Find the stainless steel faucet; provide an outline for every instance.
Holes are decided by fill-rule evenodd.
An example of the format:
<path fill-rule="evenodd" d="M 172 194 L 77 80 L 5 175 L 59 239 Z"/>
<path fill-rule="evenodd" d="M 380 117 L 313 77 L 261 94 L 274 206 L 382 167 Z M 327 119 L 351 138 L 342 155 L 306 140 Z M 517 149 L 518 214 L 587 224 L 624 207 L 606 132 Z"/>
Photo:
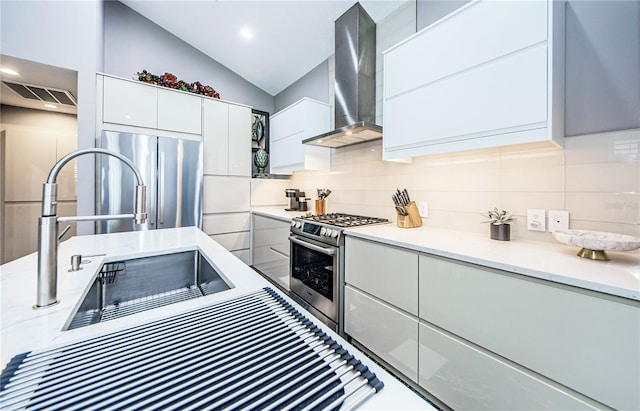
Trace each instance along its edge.
<path fill-rule="evenodd" d="M 147 217 L 145 208 L 146 198 L 146 188 L 140 173 L 131 160 L 118 153 L 99 148 L 89 148 L 72 152 L 63 157 L 53 166 L 43 187 L 43 194 L 42 215 L 39 219 L 38 270 L 37 285 L 37 302 L 32 308 L 37 309 L 45 308 L 57 304 L 57 280 L 58 228 L 59 222 L 90 221 L 133 218 L 136 224 L 144 224 Z M 101 215 L 64 217 L 56 217 L 57 195 L 57 189 L 56 178 L 61 168 L 71 160 L 79 156 L 91 153 L 109 155 L 120 160 L 132 169 L 136 177 L 134 214 Z"/>

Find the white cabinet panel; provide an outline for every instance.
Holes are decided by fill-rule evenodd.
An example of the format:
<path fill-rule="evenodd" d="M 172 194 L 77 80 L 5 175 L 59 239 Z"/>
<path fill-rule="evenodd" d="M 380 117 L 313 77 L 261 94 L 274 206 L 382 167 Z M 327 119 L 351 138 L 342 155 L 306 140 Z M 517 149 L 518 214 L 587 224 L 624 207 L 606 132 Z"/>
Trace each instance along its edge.
<path fill-rule="evenodd" d="M 347 236 L 345 246 L 345 282 L 373 295 L 414 315 L 418 316 L 418 253 L 394 247 Z"/>
<path fill-rule="evenodd" d="M 57 177 L 58 193 L 57 197 L 59 201 L 67 200 L 76 201 L 77 197 L 77 160 L 73 159 L 64 166 L 60 171 Z M 58 135 L 56 138 L 56 144 L 57 160 L 70 153 L 77 150 L 77 136 L 73 135 Z"/>
<path fill-rule="evenodd" d="M 474 5 L 462 8 L 427 29 L 423 32 L 386 52 L 385 59 L 385 76 L 393 81 L 385 86 L 385 97 L 388 98 L 465 70 L 547 40 L 547 3 L 543 1 L 517 1 L 509 2 L 481 1 Z M 413 60 L 418 64 L 405 64 Z"/>
<path fill-rule="evenodd" d="M 209 99 L 204 99 L 203 106 L 203 116 L 204 114 L 203 128 L 204 174 L 223 175 L 227 175 L 229 168 L 229 140 L 228 136 L 229 124 L 229 104 Z"/>
<path fill-rule="evenodd" d="M 303 145 L 302 141 L 307 138 L 321 134 L 330 130 L 330 105 L 307 98 L 303 98 L 270 117 L 270 169 L 272 173 L 285 173 L 297 170 L 323 170 L 330 168 L 330 149 L 316 146 Z"/>
<path fill-rule="evenodd" d="M 446 259 L 420 255 L 420 317 L 459 336 L 614 408 L 621 409 L 640 409 L 640 374 L 637 366 L 640 362 L 640 307 L 639 301 L 624 299 L 525 277 Z"/>
<path fill-rule="evenodd" d="M 304 169 L 304 162 L 300 160 L 304 158 L 306 147 L 300 143 L 301 139 L 296 133 L 295 135 L 280 139 L 271 143 L 270 147 L 271 157 L 270 155 L 271 172 L 275 173 L 302 170 Z"/>
<path fill-rule="evenodd" d="M 385 304 L 366 295 L 347 285 L 345 289 L 345 332 L 412 380 L 417 382 L 418 346 L 418 322 L 405 314 L 389 305 Z"/>
<path fill-rule="evenodd" d="M 496 357 L 492 356 L 461 340 L 445 334 L 431 327 L 421 323 L 419 327 L 419 384 L 430 393 L 453 409 L 470 410 L 520 410 L 529 409 L 533 410 L 552 409 L 563 410 L 592 409 L 596 408 L 513 366 Z"/>
<path fill-rule="evenodd" d="M 250 178 L 240 177 L 204 176 L 204 213 L 220 213 L 250 211 Z"/>
<path fill-rule="evenodd" d="M 250 213 L 246 212 L 242 213 L 233 213 L 213 214 L 203 215 L 203 231 L 209 235 L 235 232 L 248 231 L 250 230 Z"/>
<path fill-rule="evenodd" d="M 230 251 L 249 249 L 250 247 L 250 232 L 246 231 L 247 232 L 243 232 L 220 234 L 210 235 L 210 237 L 221 245 L 225 248 Z"/>
<path fill-rule="evenodd" d="M 158 123 L 157 101 L 158 97 L 158 88 L 133 81 L 118 79 L 104 76 L 103 107 L 103 122 L 120 124 L 150 128 L 156 128 Z"/>
<path fill-rule="evenodd" d="M 203 139 L 204 145 L 204 174 L 217 175 L 251 176 L 251 163 L 252 159 L 251 150 L 251 107 L 242 106 L 208 99 L 204 99 L 203 107 L 204 117 Z"/>
<path fill-rule="evenodd" d="M 383 159 L 390 160 L 422 155 L 535 142 L 548 142 L 561 147 L 564 137 L 564 1 L 501 1 L 479 0 L 469 3 L 390 49 L 384 52 L 384 114 Z"/>
<path fill-rule="evenodd" d="M 230 104 L 229 107 L 229 119 L 228 170 L 228 175 L 247 176 L 251 176 L 251 164 L 252 160 L 251 143 L 251 109 L 248 107 Z"/>
<path fill-rule="evenodd" d="M 251 260 L 250 262 L 251 255 L 249 249 L 244 249 L 246 250 L 239 250 L 231 251 L 231 253 L 237 257 L 246 264 L 250 266 Z"/>
<path fill-rule="evenodd" d="M 286 290 L 290 290 L 289 281 L 290 246 L 288 238 L 290 231 L 290 223 L 285 221 L 254 214 L 253 214 L 252 219 L 252 263 L 253 267 L 269 278 L 279 286 Z"/>
<path fill-rule="evenodd" d="M 436 143 L 456 140 L 481 139 L 492 133 L 497 133 L 503 141 L 502 146 L 523 141 L 510 141 L 510 131 L 520 131 L 523 127 L 542 129 L 542 133 L 546 136 L 547 105 L 546 45 L 542 44 L 510 58 L 499 60 L 443 80 L 428 84 L 421 88 L 396 99 L 389 99 L 385 107 L 385 116 L 389 116 L 385 124 L 385 134 L 394 135 L 393 141 L 385 145 L 386 150 L 431 142 Z M 500 78 L 500 84 L 496 84 L 495 78 Z M 406 118 L 416 119 L 407 123 Z M 464 121 L 459 117 L 462 113 Z"/>
<path fill-rule="evenodd" d="M 202 97 L 192 93 L 178 91 L 158 89 L 158 100 L 157 107 L 158 119 L 157 128 L 159 129 L 182 132 L 201 135 L 202 131 Z"/>

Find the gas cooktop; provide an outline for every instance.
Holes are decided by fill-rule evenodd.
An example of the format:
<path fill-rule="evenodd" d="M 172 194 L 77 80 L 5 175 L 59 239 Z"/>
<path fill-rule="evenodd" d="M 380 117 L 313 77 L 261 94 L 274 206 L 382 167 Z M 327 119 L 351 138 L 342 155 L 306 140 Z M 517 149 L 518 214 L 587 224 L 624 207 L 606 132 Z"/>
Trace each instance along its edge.
<path fill-rule="evenodd" d="M 340 213 L 329 213 L 331 214 L 305 216 L 299 217 L 300 220 L 310 221 L 344 228 L 386 223 L 390 221 L 388 219 L 355 215 Z"/>

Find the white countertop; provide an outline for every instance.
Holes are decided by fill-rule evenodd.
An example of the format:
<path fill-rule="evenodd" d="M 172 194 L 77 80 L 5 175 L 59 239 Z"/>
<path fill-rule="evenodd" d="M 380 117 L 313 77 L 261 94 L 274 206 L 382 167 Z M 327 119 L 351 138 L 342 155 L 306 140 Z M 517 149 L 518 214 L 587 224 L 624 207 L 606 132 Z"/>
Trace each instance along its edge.
<path fill-rule="evenodd" d="M 505 241 L 490 240 L 488 232 L 486 236 L 475 233 L 432 228 L 424 226 L 417 228 L 399 228 L 393 223 L 346 229 L 346 235 L 380 242 L 431 254 L 454 259 L 537 278 L 640 301 L 640 250 L 625 252 L 607 251 L 612 261 L 599 261 L 582 258 L 576 255 L 580 248 L 554 243 L 515 240 Z M 294 217 L 300 216 L 302 212 L 286 212 L 282 207 L 261 207 L 251 208 L 254 213 L 289 221 Z"/>
<path fill-rule="evenodd" d="M 235 297 L 270 285 L 266 280 L 198 229 L 191 227 L 185 228 L 74 237 L 60 244 L 58 267 L 58 297 L 60 303 L 47 309 L 33 310 L 32 306 L 36 300 L 37 252 L 0 266 L 0 326 L 1 332 L 0 347 L 2 367 L 15 355 L 23 352 L 55 346 L 92 337 L 191 310 Z M 203 297 L 170 305 L 110 321 L 68 331 L 62 331 L 63 326 L 94 280 L 103 262 L 198 249 L 226 281 L 234 285 L 232 289 Z M 362 409 L 433 409 L 430 405 L 355 348 L 321 323 L 315 323 L 369 367 L 385 384 L 385 388 L 362 405 Z M 83 260 L 92 262 L 82 264 L 82 270 L 68 273 L 70 256 L 74 254 L 83 254 Z M 282 296 L 300 311 L 306 313 L 304 309 L 288 298 Z M 311 314 L 306 315 L 313 320 Z"/>
<path fill-rule="evenodd" d="M 580 248 L 559 244 L 518 240 L 506 241 L 490 240 L 488 232 L 486 236 L 475 233 L 430 228 L 425 226 L 417 228 L 399 228 L 394 224 L 384 224 L 345 230 L 346 235 L 385 243 L 418 251 L 524 275 L 636 300 L 640 300 L 640 250 L 628 252 L 619 252 L 607 251 L 612 261 L 599 261 L 582 258 L 576 255 Z"/>
<path fill-rule="evenodd" d="M 285 211 L 286 206 L 282 205 L 283 206 L 255 206 L 251 207 L 251 212 L 255 214 L 278 219 L 284 221 L 291 221 L 291 219 L 295 217 L 299 217 L 306 214 L 308 212 L 300 211 Z"/>

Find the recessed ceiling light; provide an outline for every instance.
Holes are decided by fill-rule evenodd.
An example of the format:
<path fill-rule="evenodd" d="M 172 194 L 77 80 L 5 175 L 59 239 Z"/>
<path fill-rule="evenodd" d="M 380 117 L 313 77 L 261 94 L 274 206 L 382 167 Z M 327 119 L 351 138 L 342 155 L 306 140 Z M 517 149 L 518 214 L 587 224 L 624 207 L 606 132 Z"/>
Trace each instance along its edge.
<path fill-rule="evenodd" d="M 240 32 L 243 37 L 247 39 L 252 39 L 253 35 L 251 31 L 249 29 L 245 28 L 240 31 L 242 32 Z"/>
<path fill-rule="evenodd" d="M 57 106 L 53 104 L 44 104 L 44 107 L 53 109 L 57 109 Z"/>
<path fill-rule="evenodd" d="M 11 75 L 19 75 L 19 73 L 14 70 L 7 68 L 0 68 L 0 72 Z"/>

